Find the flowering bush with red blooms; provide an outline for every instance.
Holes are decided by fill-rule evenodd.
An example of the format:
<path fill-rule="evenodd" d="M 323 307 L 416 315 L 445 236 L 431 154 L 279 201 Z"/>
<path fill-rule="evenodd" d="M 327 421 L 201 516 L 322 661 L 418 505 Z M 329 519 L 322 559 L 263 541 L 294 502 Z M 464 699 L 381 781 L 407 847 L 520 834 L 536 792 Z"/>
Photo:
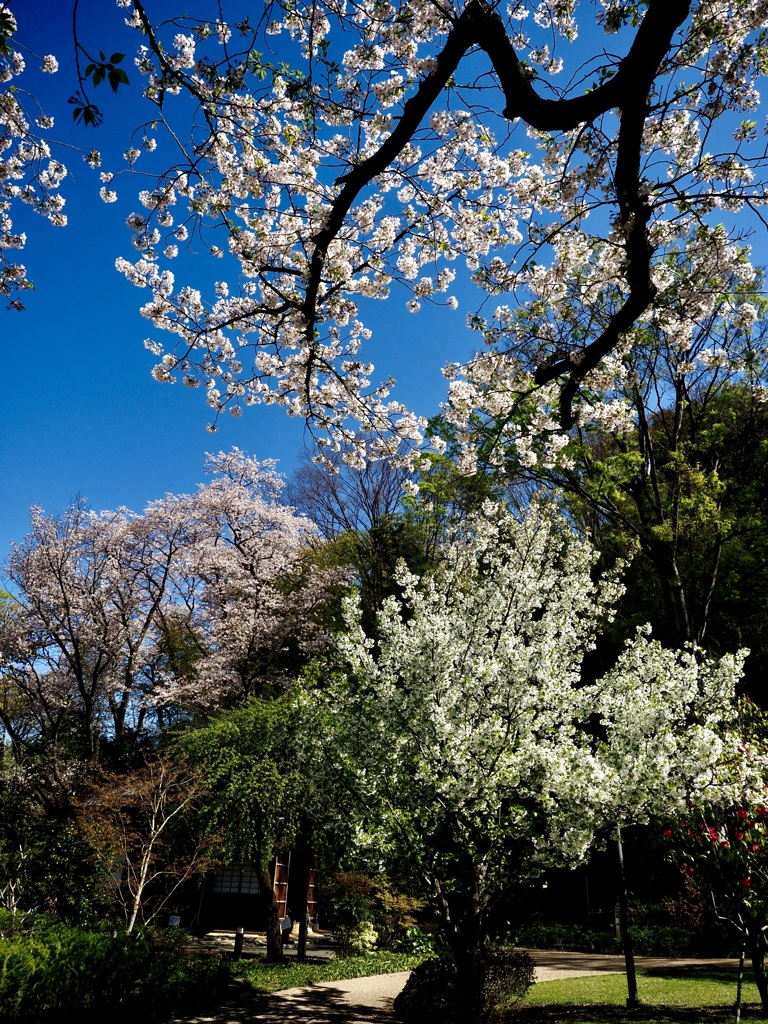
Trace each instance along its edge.
<path fill-rule="evenodd" d="M 662 833 L 668 842 L 670 860 L 678 863 L 686 876 L 688 889 L 695 888 L 705 897 L 718 920 L 731 926 L 751 959 L 764 1012 L 768 1013 L 768 981 L 766 977 L 765 960 L 768 947 L 768 788 L 765 781 L 768 776 L 768 716 L 748 699 L 739 701 L 737 759 L 723 766 L 723 794 L 730 791 L 730 798 L 690 804 L 688 813 L 662 824 Z"/>
<path fill-rule="evenodd" d="M 768 927 L 768 807 L 762 804 L 745 804 L 741 805 L 691 805 L 689 816 L 667 823 L 661 833 L 669 840 L 670 858 L 679 863 L 690 885 L 707 896 L 717 918 L 731 925 L 741 936 L 752 962 L 764 1009 L 768 1009 L 768 981 L 765 970 L 765 960 L 768 943 L 765 932 Z"/>

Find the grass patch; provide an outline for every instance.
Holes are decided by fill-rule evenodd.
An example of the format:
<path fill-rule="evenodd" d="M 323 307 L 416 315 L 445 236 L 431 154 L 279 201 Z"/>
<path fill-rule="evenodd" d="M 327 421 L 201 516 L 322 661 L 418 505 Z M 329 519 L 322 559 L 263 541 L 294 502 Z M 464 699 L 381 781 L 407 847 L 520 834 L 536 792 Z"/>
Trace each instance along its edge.
<path fill-rule="evenodd" d="M 303 987 L 324 981 L 339 981 L 354 978 L 412 970 L 425 959 L 422 955 L 400 954 L 383 951 L 360 956 L 328 960 L 310 959 L 303 963 L 290 959 L 276 965 L 261 959 L 241 961 L 235 969 L 236 976 L 244 981 L 256 993 L 268 993 L 290 988 Z"/>
<path fill-rule="evenodd" d="M 642 1006 L 630 1010 L 626 1008 L 627 988 L 625 975 L 608 974 L 537 983 L 529 992 L 516 1011 L 509 1016 L 510 1021 L 538 1021 L 549 1024 L 630 1024 L 641 1021 L 650 1024 L 717 1024 L 733 1021 L 737 974 L 735 968 L 689 965 L 685 966 L 657 968 L 638 972 L 638 991 Z M 742 996 L 744 1007 L 741 1018 L 753 1024 L 768 1024 L 768 1019 L 763 1015 L 756 986 L 745 972 Z"/>

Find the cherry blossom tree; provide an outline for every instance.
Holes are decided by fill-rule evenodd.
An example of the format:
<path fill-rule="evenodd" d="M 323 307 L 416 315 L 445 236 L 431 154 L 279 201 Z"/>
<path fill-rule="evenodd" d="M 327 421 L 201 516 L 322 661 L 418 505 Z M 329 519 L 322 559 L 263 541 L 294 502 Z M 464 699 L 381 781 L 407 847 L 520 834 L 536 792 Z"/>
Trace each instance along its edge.
<path fill-rule="evenodd" d="M 284 484 L 271 463 L 260 463 L 236 450 L 211 457 L 209 468 L 215 477 L 193 495 L 167 496 L 137 515 L 128 511 L 94 513 L 77 503 L 57 519 L 33 508 L 29 536 L 11 551 L 6 572 L 16 599 L 0 622 L 0 667 L 3 677 L 2 720 L 15 748 L 71 746 L 73 730 L 82 756 L 96 760 L 103 738 L 119 747 L 167 724 L 180 711 L 207 712 L 224 701 L 236 701 L 270 686 L 280 689 L 329 638 L 323 604 L 348 575 L 344 569 L 310 566 L 305 559 L 317 529 L 278 499 Z"/>
<path fill-rule="evenodd" d="M 350 572 L 345 566 L 324 567 L 313 558 L 312 546 L 318 539 L 318 530 L 311 520 L 280 500 L 286 481 L 276 473 L 274 461 L 260 462 L 235 449 L 209 458 L 208 469 L 215 479 L 199 488 L 188 507 L 196 525 L 198 538 L 189 552 L 189 567 L 198 581 L 200 641 L 206 654 L 194 664 L 188 698 L 200 709 L 286 689 L 309 658 L 330 643 L 327 604 L 348 581 Z M 175 686 L 183 691 L 183 681 L 177 680 Z"/>
<path fill-rule="evenodd" d="M 31 510 L 31 531 L 22 543 L 12 548 L 6 574 L 17 596 L 18 606 L 3 623 L 0 645 L 4 678 L 16 700 L 12 716 L 6 702 L 3 709 L 4 726 L 15 742 L 21 741 L 20 722 L 33 742 L 50 748 L 75 731 L 82 755 L 96 759 L 100 739 L 105 733 L 118 742 L 143 730 L 149 707 L 145 699 L 147 677 L 145 670 L 156 648 L 158 627 L 157 608 L 168 596 L 170 567 L 188 536 L 185 519 L 138 517 L 126 511 L 94 513 L 78 502 L 59 517 L 47 516 L 38 507 Z"/>
<path fill-rule="evenodd" d="M 12 308 L 24 309 L 18 294 L 31 287 L 24 265 L 16 260 L 16 253 L 26 245 L 26 233 L 14 233 L 11 211 L 18 203 L 24 203 L 46 218 L 55 226 L 64 227 L 68 219 L 63 212 L 65 201 L 59 189 L 67 174 L 66 166 L 53 154 L 51 145 L 45 138 L 45 131 L 52 126 L 52 119 L 42 111 L 34 112 L 34 102 L 25 110 L 23 91 L 15 88 L 16 81 L 25 69 L 25 56 L 12 44 L 18 23 L 7 2 L 0 5 L 0 85 L 12 84 L 0 91 L 0 243 L 0 295 L 7 297 Z M 42 71 L 48 74 L 56 74 L 59 61 L 52 55 L 40 56 L 27 52 L 27 59 L 36 58 Z"/>
<path fill-rule="evenodd" d="M 550 439 L 545 457 L 555 458 L 572 423 L 608 414 L 593 394 L 636 342 L 636 330 L 650 320 L 672 336 L 677 325 L 662 313 L 667 298 L 695 281 L 670 263 L 669 254 L 692 238 L 702 261 L 722 275 L 743 265 L 738 235 L 762 224 L 767 153 L 757 123 L 759 80 L 766 64 L 765 0 L 657 0 L 626 4 L 607 0 L 577 12 L 575 2 L 499 4 L 485 0 L 347 3 L 343 0 L 270 1 L 257 19 L 214 4 L 209 18 L 178 15 L 148 0 L 116 0 L 137 38 L 132 74 L 139 74 L 148 111 L 126 148 L 129 166 L 144 158 L 149 182 L 129 220 L 137 253 L 117 260 L 128 280 L 152 293 L 142 309 L 155 331 L 146 344 L 160 357 L 154 376 L 204 388 L 214 416 L 259 402 L 277 403 L 329 433 L 331 446 L 344 446 L 357 424 L 373 455 L 392 449 L 400 437 L 419 444 L 422 424 L 390 396 L 391 380 L 376 381 L 363 351 L 369 302 L 403 292 L 412 313 L 435 301 L 456 306 L 467 293 L 458 272 L 463 267 L 488 300 L 471 323 L 490 347 L 467 365 L 448 364 L 451 407 L 457 422 L 484 400 L 478 386 L 505 381 L 493 412 L 526 407 L 527 432 Z M 61 172 L 38 170 L 47 153 L 9 99 L 3 119 L 12 172 L 6 201 L 41 203 Z M 181 244 L 194 237 L 222 262 L 216 289 L 205 296 L 197 281 L 177 282 L 172 269 Z M 79 78 L 119 86 L 123 45 L 118 53 L 90 62 Z M 9 79 L 23 71 L 12 18 L 5 5 L 3 73 Z M 550 313 L 539 332 L 509 330 L 516 308 Z M 117 168 L 101 169 L 103 200 L 117 199 Z M 696 316 L 706 316 L 712 296 L 695 292 Z M 41 179 L 37 190 L 16 183 L 34 170 Z"/>
<path fill-rule="evenodd" d="M 740 3 L 727 11 L 709 3 L 650 3 L 644 8 L 606 4 L 580 39 L 574 5 L 509 8 L 473 0 L 457 4 L 319 5 L 273 5 L 255 34 L 286 52 L 281 69 L 268 65 L 247 26 L 211 25 L 208 40 L 191 25 L 175 36 L 173 57 L 158 47 L 166 27 L 153 28 L 148 7 L 134 3 L 132 21 L 147 35 L 141 68 L 155 97 L 174 87 L 216 101 L 203 132 L 207 163 L 215 172 L 198 187 L 184 174 L 148 196 L 137 227 L 142 257 L 122 267 L 133 281 L 152 287 L 156 297 L 144 310 L 155 326 L 178 336 L 156 374 L 206 380 L 213 409 L 270 396 L 342 433 L 344 417 L 353 416 L 369 429 L 400 411 L 385 402 L 390 384 L 368 390 L 370 370 L 357 353 L 366 332 L 360 313 L 364 298 L 386 298 L 396 281 L 410 282 L 414 312 L 422 301 L 450 296 L 456 258 L 466 260 L 476 282 L 491 295 L 508 294 L 524 305 L 543 303 L 574 330 L 567 346 L 543 336 L 518 366 L 504 351 L 473 362 L 452 390 L 453 401 L 472 402 L 471 382 L 497 372 L 512 378 L 516 394 L 535 393 L 543 431 L 556 435 L 572 423 L 580 386 L 612 351 L 631 344 L 634 324 L 676 284 L 665 269 L 668 250 L 696 226 L 701 246 L 722 269 L 737 261 L 726 231 L 706 221 L 706 214 L 762 203 L 764 154 L 752 123 L 738 121 L 757 104 L 756 82 L 764 55 L 762 3 Z M 172 288 L 148 224 L 172 216 L 179 198 L 185 200 L 195 227 L 206 217 L 226 223 L 226 244 L 249 279 L 236 295 L 223 282 L 216 302 L 207 305 L 197 291 Z M 568 309 L 567 285 L 581 267 L 581 299 Z M 709 137 L 736 134 L 717 156 L 707 152 Z M 601 49 L 599 32 L 616 35 L 616 54 Z M 417 427 L 406 415 L 399 432 L 415 439 Z M 487 341 L 495 335 L 491 322 L 483 327 Z"/>
<path fill-rule="evenodd" d="M 403 569 L 404 605 L 390 598 L 380 616 L 376 649 L 360 628 L 359 607 L 350 602 L 348 631 L 339 638 L 342 673 L 331 688 L 312 694 L 306 713 L 317 707 L 323 748 L 316 761 L 328 766 L 328 782 L 340 807 L 353 808 L 358 852 L 376 863 L 394 861 L 426 880 L 440 908 L 446 936 L 458 966 L 471 979 L 478 953 L 507 918 L 516 887 L 550 864 L 578 864 L 619 825 L 648 821 L 651 814 L 683 808 L 693 793 L 706 798 L 728 790 L 721 768 L 743 759 L 737 736 L 723 729 L 735 716 L 734 692 L 742 656 L 711 660 L 695 650 L 667 651 L 641 630 L 608 673 L 594 683 L 583 677 L 582 660 L 609 618 L 621 588 L 615 572 L 594 579 L 596 553 L 544 504 L 535 502 L 527 516 L 517 518 L 491 505 L 454 540 L 436 572 L 420 580 Z M 739 789 L 761 786 L 759 764 L 739 775 Z"/>

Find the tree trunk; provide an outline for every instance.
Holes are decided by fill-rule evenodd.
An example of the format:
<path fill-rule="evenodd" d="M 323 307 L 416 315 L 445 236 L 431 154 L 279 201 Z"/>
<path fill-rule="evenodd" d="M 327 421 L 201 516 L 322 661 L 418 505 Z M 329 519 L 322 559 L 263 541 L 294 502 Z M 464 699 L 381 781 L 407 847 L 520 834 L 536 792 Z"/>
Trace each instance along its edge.
<path fill-rule="evenodd" d="M 297 961 L 304 961 L 306 957 L 307 931 L 307 894 L 309 886 L 309 879 L 313 859 L 307 843 L 303 843 L 300 851 L 293 854 L 299 862 L 296 869 L 296 873 L 301 880 L 301 886 L 299 898 L 292 901 L 292 908 L 299 921 L 299 929 L 297 953 Z"/>
<path fill-rule="evenodd" d="M 456 970 L 456 1015 L 458 1020 L 474 1021 L 479 1019 L 483 1011 L 486 960 L 485 956 L 489 946 L 489 939 L 485 927 L 482 896 L 485 878 L 485 867 L 475 864 L 467 871 L 468 890 L 461 894 L 455 890 L 443 897 L 448 911 L 446 918 L 453 925 L 447 929 L 446 936 Z"/>
<path fill-rule="evenodd" d="M 658 573 L 667 606 L 670 625 L 674 632 L 674 640 L 679 645 L 692 642 L 694 638 L 686 592 L 678 570 L 676 554 L 672 544 L 655 541 L 648 544 L 646 549 L 650 556 Z"/>
<path fill-rule="evenodd" d="M 765 938 L 761 929 L 756 926 L 754 931 L 750 929 L 748 938 L 755 982 L 761 1001 L 763 1013 L 768 1013 L 768 980 L 766 976 L 765 959 Z"/>
<path fill-rule="evenodd" d="M 282 936 L 279 909 L 274 888 L 274 880 L 270 871 L 266 869 L 259 868 L 259 876 L 266 921 L 266 936 L 267 948 L 266 959 L 271 962 L 282 962 L 283 958 Z"/>

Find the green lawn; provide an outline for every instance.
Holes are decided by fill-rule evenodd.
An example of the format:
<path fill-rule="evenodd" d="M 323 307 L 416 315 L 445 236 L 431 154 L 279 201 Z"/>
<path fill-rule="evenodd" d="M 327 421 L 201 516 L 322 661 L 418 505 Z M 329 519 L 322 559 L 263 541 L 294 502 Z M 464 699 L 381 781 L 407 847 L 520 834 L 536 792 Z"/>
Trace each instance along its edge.
<path fill-rule="evenodd" d="M 662 968 L 638 972 L 638 991 L 642 1006 L 631 1010 L 626 1009 L 627 988 L 625 975 L 604 975 L 538 983 L 531 989 L 524 1003 L 520 1003 L 510 1019 L 569 1024 L 627 1024 L 641 1021 L 650 1024 L 721 1022 L 733 1021 L 736 986 L 736 969 L 694 965 Z M 753 1024 L 768 1024 L 768 1019 L 761 1012 L 756 988 L 745 971 L 742 1019 Z"/>
<path fill-rule="evenodd" d="M 300 963 L 292 959 L 279 964 L 272 964 L 260 959 L 242 961 L 233 969 L 236 976 L 244 981 L 254 992 L 267 993 L 284 989 L 307 986 L 322 981 L 334 981 L 411 970 L 423 960 L 422 956 L 384 952 L 377 952 L 362 956 Z"/>

